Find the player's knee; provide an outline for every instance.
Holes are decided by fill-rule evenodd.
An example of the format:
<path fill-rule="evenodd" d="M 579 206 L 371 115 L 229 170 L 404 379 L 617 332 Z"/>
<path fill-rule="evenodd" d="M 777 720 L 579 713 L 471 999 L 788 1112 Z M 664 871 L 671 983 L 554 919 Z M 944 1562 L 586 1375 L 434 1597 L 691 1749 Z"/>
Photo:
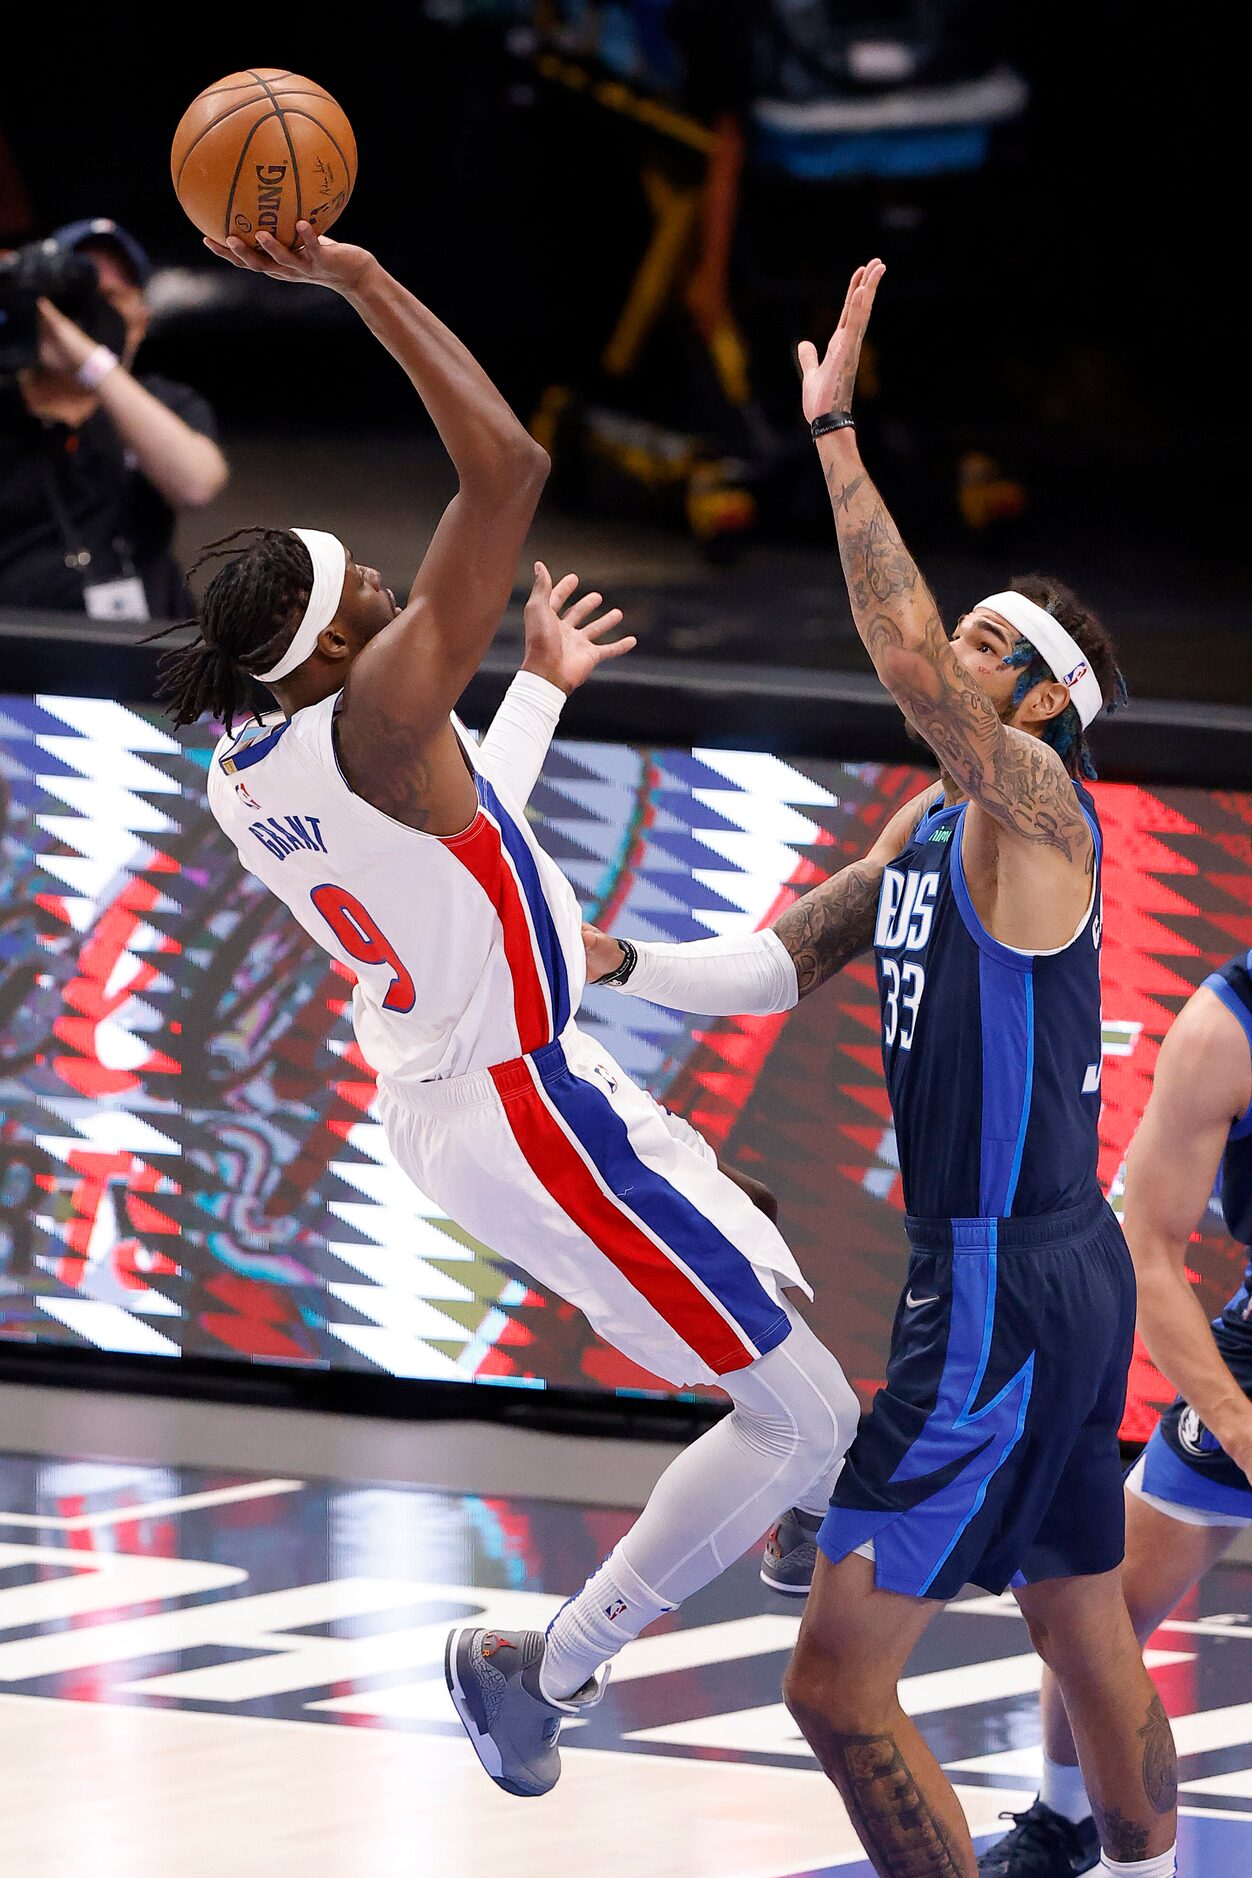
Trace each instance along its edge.
<path fill-rule="evenodd" d="M 895 1699 L 894 1684 L 879 1663 L 868 1657 L 855 1638 L 813 1637 L 802 1631 L 783 1679 L 783 1700 L 804 1737 L 820 1756 L 820 1742 L 827 1732 L 873 1732 L 889 1712 Z"/>
<path fill-rule="evenodd" d="M 1064 1653 L 1059 1647 L 1054 1627 L 1038 1616 L 1026 1616 L 1025 1620 L 1033 1649 L 1042 1662 L 1055 1672 Z"/>

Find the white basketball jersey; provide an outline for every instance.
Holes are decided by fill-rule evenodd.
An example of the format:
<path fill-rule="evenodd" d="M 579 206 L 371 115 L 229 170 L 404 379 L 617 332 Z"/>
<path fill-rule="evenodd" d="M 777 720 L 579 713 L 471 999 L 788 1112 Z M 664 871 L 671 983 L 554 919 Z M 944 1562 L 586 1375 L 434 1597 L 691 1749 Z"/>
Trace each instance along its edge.
<path fill-rule="evenodd" d="M 208 797 L 213 814 L 251 872 L 284 901 L 314 940 L 355 974 L 354 1024 L 360 1049 L 377 1073 L 394 1084 L 460 1075 L 510 1060 L 560 1037 L 579 1001 L 586 981 L 580 907 L 570 884 L 534 840 L 523 812 L 503 783 L 484 774 L 479 751 L 453 718 L 475 775 L 479 809 L 462 834 L 438 838 L 399 823 L 352 792 L 339 767 L 331 736 L 335 696 L 285 718 L 276 713 L 217 743 L 209 768 Z"/>

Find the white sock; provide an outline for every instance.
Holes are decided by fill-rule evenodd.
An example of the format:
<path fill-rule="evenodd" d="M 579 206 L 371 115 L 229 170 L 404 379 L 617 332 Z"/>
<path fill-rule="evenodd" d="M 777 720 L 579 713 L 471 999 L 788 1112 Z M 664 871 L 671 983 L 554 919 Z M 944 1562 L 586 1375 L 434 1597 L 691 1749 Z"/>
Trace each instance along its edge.
<path fill-rule="evenodd" d="M 1111 1878 L 1177 1878 L 1176 1845 L 1170 1847 L 1167 1851 L 1147 1860 L 1126 1863 L 1112 1860 L 1104 1853 L 1095 1878 L 1100 1878 L 1100 1874 L 1111 1875 Z"/>
<path fill-rule="evenodd" d="M 1043 1773 L 1038 1797 L 1042 1803 L 1074 1824 L 1091 1817 L 1092 1809 L 1080 1766 L 1054 1763 L 1044 1754 Z"/>
<path fill-rule="evenodd" d="M 657 1597 L 626 1561 L 619 1545 L 580 1591 L 562 1607 L 548 1628 L 545 1650 L 540 1669 L 540 1690 L 550 1700 L 565 1701 L 577 1692 L 626 1642 L 635 1639 L 645 1627 L 675 1606 Z"/>

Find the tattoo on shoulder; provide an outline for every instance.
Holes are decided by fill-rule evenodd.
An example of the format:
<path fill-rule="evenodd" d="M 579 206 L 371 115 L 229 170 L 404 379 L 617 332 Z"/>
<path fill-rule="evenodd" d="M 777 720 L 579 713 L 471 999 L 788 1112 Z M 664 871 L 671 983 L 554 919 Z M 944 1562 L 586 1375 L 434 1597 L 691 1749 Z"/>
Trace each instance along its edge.
<path fill-rule="evenodd" d="M 1004 726 L 987 695 L 968 676 L 952 654 L 937 615 L 928 624 L 923 652 L 896 690 L 900 703 L 956 784 L 1000 824 L 1032 842 L 1094 867 L 1093 842 L 1071 779 L 1054 753 L 1035 736 Z M 891 644 L 884 634 L 879 643 Z"/>
<path fill-rule="evenodd" d="M 872 940 L 883 866 L 866 858 L 845 868 L 805 895 L 775 921 L 774 931 L 787 949 L 795 965 L 801 999 L 868 947 Z"/>

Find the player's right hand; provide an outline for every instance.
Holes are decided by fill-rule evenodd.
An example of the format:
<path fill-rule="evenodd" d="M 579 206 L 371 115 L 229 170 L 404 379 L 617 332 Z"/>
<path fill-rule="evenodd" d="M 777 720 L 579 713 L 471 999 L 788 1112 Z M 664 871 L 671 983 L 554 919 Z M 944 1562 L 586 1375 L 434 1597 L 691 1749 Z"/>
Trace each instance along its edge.
<path fill-rule="evenodd" d="M 877 288 L 886 269 L 882 260 L 874 259 L 853 271 L 839 322 L 822 357 L 810 341 L 801 341 L 796 354 L 802 378 L 802 404 L 805 418 L 810 421 L 830 411 L 850 411 L 861 351 Z"/>
<path fill-rule="evenodd" d="M 275 279 L 324 285 L 343 294 L 354 292 L 370 268 L 377 264 L 369 250 L 318 235 L 311 223 L 302 220 L 296 224 L 296 244 L 289 249 L 262 230 L 257 233 L 255 247 L 234 236 L 222 243 L 205 235 L 204 243 L 214 254 L 240 268 Z"/>

